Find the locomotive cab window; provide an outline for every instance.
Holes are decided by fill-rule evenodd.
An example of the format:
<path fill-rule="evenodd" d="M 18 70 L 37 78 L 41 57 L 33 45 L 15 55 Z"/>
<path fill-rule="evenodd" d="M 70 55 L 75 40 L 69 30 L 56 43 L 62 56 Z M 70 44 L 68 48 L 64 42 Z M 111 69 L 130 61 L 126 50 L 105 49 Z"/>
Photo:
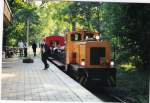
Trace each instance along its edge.
<path fill-rule="evenodd" d="M 84 40 L 90 41 L 94 41 L 95 39 L 93 36 L 93 34 L 85 34 L 84 36 Z"/>
<path fill-rule="evenodd" d="M 77 34 L 72 34 L 71 37 L 71 41 L 80 41 L 81 39 L 81 34 L 79 34 L 75 33 Z"/>
<path fill-rule="evenodd" d="M 60 43 L 59 41 L 53 41 L 52 44 L 55 48 L 57 46 L 61 44 Z"/>

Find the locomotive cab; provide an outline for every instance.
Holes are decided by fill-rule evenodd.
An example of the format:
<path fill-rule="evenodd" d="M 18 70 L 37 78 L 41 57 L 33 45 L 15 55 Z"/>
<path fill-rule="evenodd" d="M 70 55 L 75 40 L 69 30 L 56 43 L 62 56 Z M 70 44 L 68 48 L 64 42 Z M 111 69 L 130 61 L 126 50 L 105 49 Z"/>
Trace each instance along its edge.
<path fill-rule="evenodd" d="M 97 32 L 91 32 L 83 30 L 80 30 L 72 32 L 67 32 L 66 37 L 66 58 L 67 70 L 72 77 L 73 75 L 73 78 L 76 78 L 81 84 L 86 86 L 87 84 L 89 87 L 89 84 L 102 86 L 114 86 L 115 84 L 115 72 L 116 72 L 115 68 L 112 68 L 110 64 L 111 59 L 110 56 L 110 48 L 109 43 L 107 40 L 103 40 L 99 37 L 102 36 Z"/>

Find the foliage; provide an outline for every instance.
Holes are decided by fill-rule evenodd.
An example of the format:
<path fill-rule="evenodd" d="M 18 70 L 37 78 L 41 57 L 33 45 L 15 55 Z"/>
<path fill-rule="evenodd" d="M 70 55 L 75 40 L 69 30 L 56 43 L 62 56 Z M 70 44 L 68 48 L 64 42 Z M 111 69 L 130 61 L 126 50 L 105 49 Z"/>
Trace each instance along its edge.
<path fill-rule="evenodd" d="M 121 64 L 120 67 L 125 69 L 125 71 L 129 71 L 134 70 L 135 66 L 134 66 L 130 63 L 128 64 Z"/>
<path fill-rule="evenodd" d="M 103 32 L 109 36 L 110 35 L 114 35 L 113 38 L 117 38 L 113 41 L 112 42 L 115 47 L 115 51 L 118 56 L 119 54 L 119 57 L 115 59 L 122 62 L 124 62 L 131 63 L 136 66 L 143 69 L 148 70 L 150 63 L 149 56 L 150 58 L 149 43 L 150 35 L 147 34 L 149 34 L 149 30 L 148 28 L 150 24 L 150 23 L 146 21 L 149 21 L 149 15 L 148 15 L 150 10 L 149 7 L 150 7 L 149 4 L 131 4 L 109 3 L 103 3 L 101 6 L 101 12 L 103 12 L 101 25 L 104 25 L 101 29 Z"/>
<path fill-rule="evenodd" d="M 26 19 L 30 19 L 30 33 L 29 37 L 30 41 L 34 40 L 40 41 L 44 36 L 53 35 L 64 35 L 64 31 L 72 31 L 78 28 L 83 28 L 87 29 L 91 31 L 97 31 L 101 33 L 104 39 L 109 39 L 111 42 L 111 48 L 115 59 L 117 63 L 124 64 L 130 64 L 139 68 L 139 64 L 143 68 L 147 69 L 150 64 L 150 59 L 149 61 L 150 56 L 149 45 L 150 38 L 149 31 L 150 22 L 148 22 L 150 17 L 149 13 L 150 11 L 149 4 L 139 4 L 117 3 L 113 3 L 91 2 L 78 2 L 56 1 L 50 1 L 44 0 L 41 6 L 37 7 L 33 4 L 28 4 L 23 2 L 19 0 L 9 0 L 10 5 L 13 13 L 13 21 L 11 25 L 5 29 L 6 34 L 8 34 L 8 43 L 14 45 L 19 39 L 26 40 Z"/>
<path fill-rule="evenodd" d="M 122 95 L 126 101 L 128 103 L 148 103 L 149 98 L 148 93 L 149 95 L 149 90 L 148 85 L 149 87 L 148 83 L 149 84 L 148 76 L 143 73 L 136 71 L 129 71 L 117 70 L 117 86 L 116 91 L 119 91 L 115 93 L 117 94 L 115 95 Z"/>
<path fill-rule="evenodd" d="M 15 46 L 18 41 L 21 40 L 26 41 L 26 35 L 27 19 L 30 19 L 30 36 L 31 38 L 35 37 L 36 37 L 36 32 L 37 34 L 39 30 L 38 26 L 39 22 L 38 23 L 39 16 L 37 14 L 37 10 L 36 12 L 37 7 L 33 5 L 29 4 L 26 3 L 19 0 L 14 0 L 16 1 L 11 0 L 13 1 L 9 1 L 12 13 L 12 16 L 13 20 L 11 24 L 6 28 L 4 30 L 5 34 L 7 34 L 7 45 L 11 45 Z M 13 39 L 13 44 L 12 42 Z M 31 40 L 33 39 L 29 39 Z"/>
<path fill-rule="evenodd" d="M 63 21 L 63 15 L 61 14 L 61 10 L 62 12 L 64 7 L 65 9 L 69 3 L 65 2 L 48 2 L 50 3 L 45 3 L 39 8 L 38 12 L 40 16 L 40 26 L 43 31 L 42 32 L 42 36 L 55 35 L 63 34 L 64 31 L 67 26 L 68 25 L 64 22 L 66 21 Z"/>
<path fill-rule="evenodd" d="M 124 20 L 125 29 L 126 27 L 127 31 L 125 31 L 127 39 L 127 43 L 125 44 L 124 44 L 132 54 L 132 55 L 137 56 L 139 56 L 138 66 L 141 65 L 143 66 L 143 69 L 147 70 L 149 68 L 150 64 L 150 50 L 148 49 L 150 45 L 149 44 L 150 37 L 149 32 L 150 32 L 148 27 L 150 26 L 149 19 L 150 16 L 148 15 L 150 11 L 150 5 L 146 4 L 138 4 L 140 5 L 134 4 L 130 4 L 128 7 L 127 12 L 128 13 L 124 16 L 128 19 Z"/>
<path fill-rule="evenodd" d="M 29 37 L 30 41 L 35 40 L 38 42 L 40 42 L 44 36 L 55 35 L 64 35 L 66 31 L 73 31 L 79 28 L 83 28 L 87 29 L 91 31 L 97 31 L 101 33 L 104 39 L 109 39 L 111 46 L 112 56 L 117 64 L 117 69 L 118 67 L 120 72 L 122 70 L 123 72 L 117 74 L 118 78 L 117 78 L 119 86 L 123 90 L 127 91 L 128 97 L 133 97 L 134 95 L 137 99 L 138 97 L 137 101 L 147 102 L 148 98 L 147 96 L 148 92 L 148 72 L 147 72 L 150 67 L 150 42 L 149 44 L 150 38 L 150 29 L 149 31 L 150 23 L 150 4 L 145 4 L 113 3 L 91 2 L 77 2 L 55 1 L 51 0 L 51 2 L 47 2 L 50 0 L 43 0 L 43 4 L 37 8 L 34 4 L 28 4 L 19 0 L 8 0 L 13 14 L 13 20 L 10 26 L 5 27 L 4 31 L 7 36 L 7 45 L 15 46 L 18 40 L 22 40 L 26 41 L 26 20 L 30 18 L 30 32 Z M 141 73 L 136 71 L 141 69 L 145 72 Z M 138 90 L 135 90 L 135 85 Z"/>

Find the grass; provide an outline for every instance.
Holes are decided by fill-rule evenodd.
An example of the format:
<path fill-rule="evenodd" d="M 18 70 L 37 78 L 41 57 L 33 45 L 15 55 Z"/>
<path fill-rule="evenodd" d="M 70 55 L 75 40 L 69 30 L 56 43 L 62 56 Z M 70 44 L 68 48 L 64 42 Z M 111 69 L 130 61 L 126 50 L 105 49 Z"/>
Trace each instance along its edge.
<path fill-rule="evenodd" d="M 135 66 L 131 63 L 125 63 L 127 64 L 122 64 L 121 63 L 120 68 L 122 68 L 126 71 L 130 71 L 135 69 Z"/>
<path fill-rule="evenodd" d="M 148 88 L 149 86 L 148 73 L 144 72 L 138 71 L 136 69 L 133 71 L 127 71 L 123 69 L 117 69 L 117 89 L 121 91 L 120 95 L 121 94 L 123 94 L 126 99 L 130 101 L 132 103 L 148 103 L 149 99 L 149 88 Z"/>

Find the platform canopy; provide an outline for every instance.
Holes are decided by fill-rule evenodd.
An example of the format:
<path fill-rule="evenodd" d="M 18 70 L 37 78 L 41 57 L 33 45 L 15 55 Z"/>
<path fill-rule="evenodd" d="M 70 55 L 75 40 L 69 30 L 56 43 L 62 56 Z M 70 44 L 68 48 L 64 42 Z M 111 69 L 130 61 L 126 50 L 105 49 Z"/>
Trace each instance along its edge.
<path fill-rule="evenodd" d="M 12 14 L 8 3 L 7 0 L 4 0 L 4 24 L 6 25 L 10 23 L 12 19 L 12 15 L 11 17 Z"/>

